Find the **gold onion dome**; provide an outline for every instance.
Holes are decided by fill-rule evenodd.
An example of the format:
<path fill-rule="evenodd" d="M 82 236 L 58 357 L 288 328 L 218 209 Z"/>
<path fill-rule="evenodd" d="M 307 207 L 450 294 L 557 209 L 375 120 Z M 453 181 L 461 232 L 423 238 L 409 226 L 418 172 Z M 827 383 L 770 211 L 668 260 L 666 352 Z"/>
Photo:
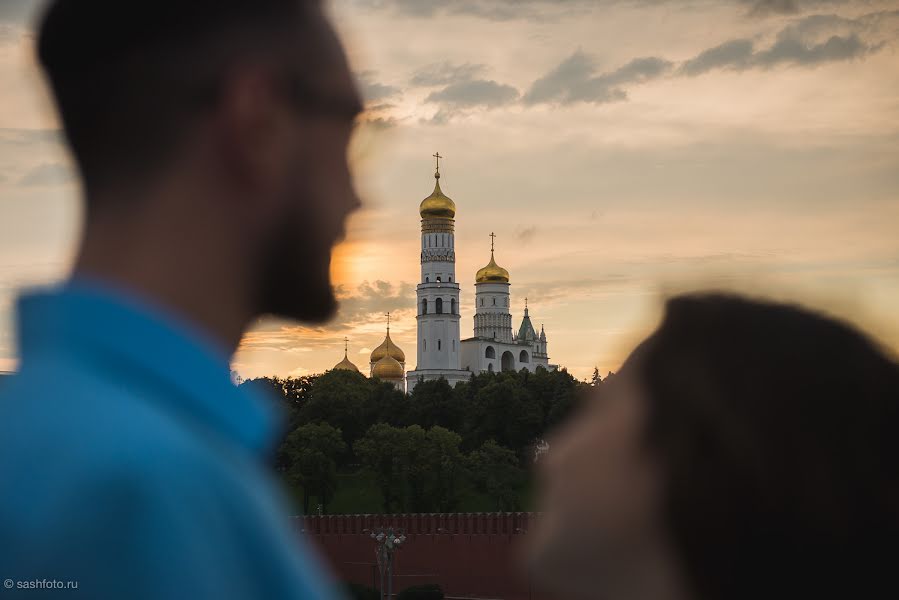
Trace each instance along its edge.
<path fill-rule="evenodd" d="M 404 375 L 403 369 L 400 363 L 394 358 L 391 356 L 387 355 L 378 360 L 372 371 L 372 376 L 381 379 L 402 379 Z"/>
<path fill-rule="evenodd" d="M 424 199 L 420 205 L 420 214 L 422 218 L 446 218 L 450 219 L 454 218 L 456 210 L 455 203 L 441 191 L 439 184 L 440 175 L 438 171 L 435 175 L 435 188 L 431 195 Z"/>
<path fill-rule="evenodd" d="M 370 362 L 377 363 L 384 357 L 389 356 L 401 363 L 405 362 L 405 354 L 391 339 L 388 330 L 385 340 L 371 353 Z"/>
<path fill-rule="evenodd" d="M 476 283 L 509 283 L 509 272 L 505 269 L 496 264 L 493 253 L 491 250 L 491 255 L 490 262 L 484 267 L 477 271 L 476 278 Z"/>
<path fill-rule="evenodd" d="M 333 367 L 333 370 L 345 370 L 350 371 L 359 372 L 359 369 L 350 361 L 345 353 L 343 360 Z"/>

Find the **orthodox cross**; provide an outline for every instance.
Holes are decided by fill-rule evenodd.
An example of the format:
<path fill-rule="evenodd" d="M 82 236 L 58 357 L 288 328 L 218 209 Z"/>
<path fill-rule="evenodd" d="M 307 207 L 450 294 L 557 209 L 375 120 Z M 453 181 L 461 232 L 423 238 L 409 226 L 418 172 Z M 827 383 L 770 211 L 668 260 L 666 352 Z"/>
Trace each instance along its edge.
<path fill-rule="evenodd" d="M 345 356 L 348 352 L 348 338 L 346 337 L 344 338 L 345 344 Z"/>
<path fill-rule="evenodd" d="M 390 312 L 388 312 L 386 313 L 387 321 L 387 330 L 389 334 L 390 320 Z"/>
<path fill-rule="evenodd" d="M 494 251 L 494 247 L 495 237 L 496 237 L 495 233 L 491 232 L 490 236 L 491 238 L 491 253 L 495 252 Z"/>
<path fill-rule="evenodd" d="M 435 157 L 436 161 L 436 170 L 439 175 L 439 160 L 444 157 L 439 154 L 439 150 L 438 152 L 431 156 Z"/>

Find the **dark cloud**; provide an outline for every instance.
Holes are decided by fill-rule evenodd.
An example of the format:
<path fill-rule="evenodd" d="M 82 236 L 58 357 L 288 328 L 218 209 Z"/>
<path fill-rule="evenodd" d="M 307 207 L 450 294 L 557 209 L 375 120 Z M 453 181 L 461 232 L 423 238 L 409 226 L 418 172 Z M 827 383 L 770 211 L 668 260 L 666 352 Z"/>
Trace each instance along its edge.
<path fill-rule="evenodd" d="M 520 242 L 527 243 L 532 241 L 536 237 L 537 231 L 537 226 L 528 226 L 530 227 L 520 228 L 516 230 L 515 235 L 516 239 Z"/>
<path fill-rule="evenodd" d="M 22 26 L 26 25 L 33 21 L 39 7 L 44 5 L 43 0 L 0 0 L 0 22 L 10 23 Z"/>
<path fill-rule="evenodd" d="M 692 59 L 685 62 L 681 65 L 680 72 L 686 75 L 698 75 L 717 68 L 740 69 L 748 68 L 751 64 L 754 46 L 752 41 L 747 39 L 735 39 L 704 51 Z"/>
<path fill-rule="evenodd" d="M 456 65 L 449 62 L 441 62 L 428 65 L 415 72 L 409 81 L 412 85 L 424 87 L 447 85 L 461 81 L 469 81 L 483 74 L 487 69 L 486 65 L 482 64 L 467 63 Z"/>
<path fill-rule="evenodd" d="M 671 69 L 672 63 L 664 59 L 656 57 L 648 57 L 638 58 L 611 72 L 597 74 L 595 63 L 591 57 L 579 50 L 544 76 L 534 82 L 523 99 L 526 104 L 553 103 L 568 104 L 579 102 L 585 102 L 598 104 L 625 100 L 628 92 L 621 86 L 644 82 L 662 76 Z"/>
<path fill-rule="evenodd" d="M 751 5 L 748 11 L 749 16 L 762 17 L 774 14 L 795 14 L 799 12 L 799 7 L 795 0 L 750 0 L 749 2 Z"/>
<path fill-rule="evenodd" d="M 73 181 L 73 175 L 71 170 L 68 166 L 56 163 L 45 163 L 33 168 L 24 175 L 19 181 L 19 185 L 28 187 L 39 186 L 61 185 Z"/>
<path fill-rule="evenodd" d="M 513 102 L 520 96 L 518 90 L 510 85 L 502 84 L 492 80 L 477 79 L 469 81 L 463 81 L 452 84 L 438 91 L 432 93 L 427 97 L 426 102 L 439 103 L 450 108 L 467 108 L 478 107 L 493 108 Z"/>
<path fill-rule="evenodd" d="M 746 39 L 732 40 L 704 51 L 695 57 L 684 62 L 679 70 L 683 75 L 694 76 L 716 69 L 728 69 L 740 71 L 752 68 L 769 68 L 786 64 L 813 66 L 823 63 L 848 60 L 862 57 L 879 49 L 881 45 L 864 42 L 857 31 L 870 27 L 871 15 L 865 15 L 865 21 L 848 19 L 834 15 L 813 15 L 799 20 L 781 30 L 772 45 L 767 48 L 756 50 L 753 41 Z M 845 35 L 831 34 L 837 29 Z"/>
<path fill-rule="evenodd" d="M 0 128 L 0 144 L 5 145 L 26 146 L 60 142 L 62 135 L 61 131 L 57 129 L 32 129 L 10 128 Z"/>
<path fill-rule="evenodd" d="M 372 71 L 365 71 L 358 74 L 357 78 L 362 96 L 366 102 L 377 102 L 397 95 L 403 91 L 395 86 L 384 84 L 375 80 L 376 73 Z"/>

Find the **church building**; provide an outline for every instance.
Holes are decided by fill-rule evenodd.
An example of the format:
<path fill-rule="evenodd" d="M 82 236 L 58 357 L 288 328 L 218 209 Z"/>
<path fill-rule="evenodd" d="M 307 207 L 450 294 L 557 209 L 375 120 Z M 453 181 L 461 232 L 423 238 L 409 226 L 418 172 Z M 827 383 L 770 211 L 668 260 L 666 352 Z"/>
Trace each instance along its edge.
<path fill-rule="evenodd" d="M 417 291 L 417 368 L 407 373 L 408 389 L 412 389 L 418 382 L 444 377 L 451 385 L 469 379 L 473 373 L 527 369 L 534 372 L 539 366 L 550 369 L 546 335 L 542 327 L 539 336 L 531 322 L 527 306 L 517 334 L 513 331 L 510 309 L 510 273 L 495 262 L 494 236 L 491 232 L 491 254 L 489 263 L 477 272 L 475 279 L 475 311 L 473 336 L 463 340 L 460 336 L 460 287 L 455 271 L 455 223 L 456 205 L 440 188 L 439 157 L 438 153 L 434 192 L 421 202 L 419 209 L 421 220 L 421 273 Z"/>
<path fill-rule="evenodd" d="M 523 319 L 516 333 L 510 309 L 511 289 L 509 272 L 495 262 L 495 235 L 491 233 L 490 261 L 475 275 L 475 310 L 473 336 L 465 339 L 460 338 L 460 289 L 455 270 L 455 203 L 441 191 L 438 152 L 434 191 L 420 203 L 421 228 L 420 281 L 417 287 L 417 350 L 415 371 L 405 372 L 406 354 L 391 340 L 389 312 L 386 338 L 370 355 L 370 375 L 389 382 L 402 391 L 411 391 L 418 382 L 445 378 L 452 386 L 461 381 L 468 381 L 473 374 L 526 369 L 533 372 L 539 367 L 555 370 L 556 366 L 549 364 L 546 334 L 541 324 L 539 335 L 531 321 L 526 299 Z M 345 347 L 345 358 L 334 369 L 358 370 L 348 359 Z"/>

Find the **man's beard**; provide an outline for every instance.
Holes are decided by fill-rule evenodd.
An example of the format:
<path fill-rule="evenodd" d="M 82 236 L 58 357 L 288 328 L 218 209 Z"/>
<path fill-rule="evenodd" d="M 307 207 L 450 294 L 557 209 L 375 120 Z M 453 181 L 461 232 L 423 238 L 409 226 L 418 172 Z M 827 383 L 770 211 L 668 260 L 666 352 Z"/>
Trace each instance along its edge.
<path fill-rule="evenodd" d="M 296 218 L 285 218 L 279 226 L 263 259 L 261 270 L 260 292 L 258 305 L 260 314 L 266 314 L 313 323 L 323 323 L 332 318 L 336 312 L 338 304 L 331 283 L 330 274 L 331 244 L 318 239 L 321 232 L 310 230 L 314 227 L 298 225 L 303 220 Z"/>

